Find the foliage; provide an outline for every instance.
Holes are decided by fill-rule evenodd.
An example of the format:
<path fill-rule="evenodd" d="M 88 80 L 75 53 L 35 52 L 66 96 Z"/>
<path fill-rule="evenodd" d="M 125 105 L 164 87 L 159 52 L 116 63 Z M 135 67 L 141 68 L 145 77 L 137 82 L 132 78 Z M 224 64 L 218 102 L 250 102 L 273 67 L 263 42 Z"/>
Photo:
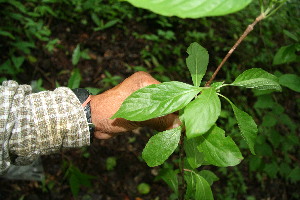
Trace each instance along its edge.
<path fill-rule="evenodd" d="M 193 140 L 193 146 L 197 148 L 199 152 L 187 146 L 190 142 L 184 144 L 188 149 L 189 160 L 193 160 L 190 165 L 195 169 L 204 164 L 208 164 L 221 167 L 234 166 L 240 163 L 243 158 L 241 153 L 238 147 L 230 136 L 225 137 L 225 131 L 215 125 L 221 110 L 221 104 L 218 96 L 224 96 L 216 91 L 222 87 L 231 85 L 249 88 L 255 88 L 259 90 L 268 90 L 272 89 L 281 91 L 281 88 L 276 77 L 261 69 L 254 68 L 246 71 L 237 77 L 233 83 L 229 84 L 221 84 L 217 87 L 199 87 L 199 82 L 202 78 L 206 70 L 207 65 L 199 65 L 198 62 L 190 62 L 191 59 L 187 58 L 187 64 L 192 77 L 201 77 L 193 79 L 194 85 L 186 86 L 178 89 L 179 82 L 169 82 L 152 85 L 146 87 L 138 90 L 131 95 L 124 101 L 119 110 L 112 118 L 120 117 L 128 120 L 141 121 L 161 116 L 178 111 L 183 114 L 181 116 L 182 125 L 174 129 L 159 133 L 151 138 L 147 144 L 143 152 L 143 157 L 149 166 L 153 167 L 162 164 L 174 151 L 179 143 L 181 130 L 186 130 L 187 141 Z M 254 153 L 254 145 L 257 129 L 254 120 L 246 113 L 240 110 L 226 97 L 224 97 L 232 106 L 239 125 L 240 130 L 243 137 L 247 142 L 252 153 Z M 212 193 L 208 183 L 203 177 L 192 170 L 188 170 L 187 177 L 187 191 L 194 191 L 188 187 L 196 188 L 192 196 L 196 199 L 212 199 Z M 208 60 L 208 55 L 203 54 L 203 47 L 196 43 L 192 43 L 188 49 L 195 49 L 189 52 L 189 56 L 194 60 L 199 60 L 199 64 Z M 193 98 L 185 98 L 187 94 Z M 180 99 L 185 99 L 184 104 Z M 130 113 L 135 113 L 133 118 Z M 179 90 L 179 94 L 174 92 Z M 140 108 L 144 112 L 139 112 Z M 188 192 L 186 195 L 191 196 Z M 156 108 L 152 108 L 154 104 Z"/>
<path fill-rule="evenodd" d="M 70 163 L 68 167 L 67 169 L 64 177 L 68 180 L 70 187 L 71 190 L 74 197 L 77 197 L 79 193 L 81 187 L 83 186 L 88 187 L 92 187 L 91 180 L 95 178 L 95 177 L 92 176 L 81 172 L 77 167 L 71 164 Z M 66 163 L 63 164 L 66 166 L 69 164 Z"/>
<path fill-rule="evenodd" d="M 131 0 L 126 0 L 134 5 L 134 6 L 148 9 L 156 13 L 167 16 L 177 16 L 183 18 L 196 18 L 210 16 L 218 16 L 228 14 L 242 9 L 249 4 L 251 0 L 240 1 L 234 0 L 228 0 L 220 2 L 219 0 L 204 0 L 200 1 L 194 0 L 186 0 L 176 1 L 172 0 L 158 1 L 151 0 L 147 1 Z"/>

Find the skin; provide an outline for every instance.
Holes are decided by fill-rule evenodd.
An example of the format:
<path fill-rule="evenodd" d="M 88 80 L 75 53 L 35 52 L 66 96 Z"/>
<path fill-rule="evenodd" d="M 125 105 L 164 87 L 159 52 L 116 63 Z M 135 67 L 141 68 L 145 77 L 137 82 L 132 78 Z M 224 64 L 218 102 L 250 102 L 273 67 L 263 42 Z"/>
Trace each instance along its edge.
<path fill-rule="evenodd" d="M 108 139 L 122 133 L 126 132 L 131 131 L 137 128 L 146 126 L 159 131 L 162 131 L 174 128 L 180 125 L 180 122 L 177 114 L 169 114 L 165 116 L 140 122 L 135 122 L 120 118 L 114 119 L 110 119 L 117 111 L 120 107 L 122 103 L 130 94 L 139 89 L 152 84 L 156 84 L 160 83 L 149 74 L 145 72 L 136 72 L 121 83 L 113 88 L 105 92 L 98 95 L 93 95 L 90 102 L 91 108 L 92 121 L 95 126 L 94 136 L 99 139 Z"/>

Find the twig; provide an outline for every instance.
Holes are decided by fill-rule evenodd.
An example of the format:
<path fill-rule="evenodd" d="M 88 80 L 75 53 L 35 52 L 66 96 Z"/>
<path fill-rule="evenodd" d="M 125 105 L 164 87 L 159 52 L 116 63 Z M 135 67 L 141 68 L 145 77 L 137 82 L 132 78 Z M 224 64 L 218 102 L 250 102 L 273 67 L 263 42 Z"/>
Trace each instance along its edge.
<path fill-rule="evenodd" d="M 266 17 L 265 13 L 261 13 L 254 21 L 252 24 L 248 25 L 248 26 L 244 32 L 233 46 L 229 51 L 217 68 L 210 79 L 205 85 L 207 87 L 209 87 L 212 82 L 215 78 L 217 74 L 227 60 L 238 46 L 245 38 L 253 29 L 256 24 L 260 21 L 264 19 Z"/>
<path fill-rule="evenodd" d="M 184 200 L 185 193 L 186 187 L 185 181 L 184 178 L 184 155 L 185 157 L 184 152 L 184 138 L 185 132 L 184 130 L 181 134 L 179 147 L 180 165 L 180 174 L 181 184 L 178 184 L 178 191 L 179 195 L 178 193 L 179 200 Z"/>

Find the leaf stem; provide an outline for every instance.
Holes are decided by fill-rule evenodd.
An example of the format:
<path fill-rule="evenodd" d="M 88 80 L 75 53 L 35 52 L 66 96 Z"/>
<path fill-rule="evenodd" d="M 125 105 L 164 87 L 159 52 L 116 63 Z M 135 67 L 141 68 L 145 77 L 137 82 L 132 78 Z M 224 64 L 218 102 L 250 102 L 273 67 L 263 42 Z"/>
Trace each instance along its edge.
<path fill-rule="evenodd" d="M 209 87 L 212 82 L 215 78 L 217 74 L 224 64 L 234 51 L 239 45 L 253 29 L 256 24 L 260 21 L 264 19 L 266 17 L 265 13 L 262 13 L 253 21 L 254 22 L 249 25 L 248 26 L 244 32 L 236 42 L 233 46 L 228 52 L 227 54 L 217 68 L 210 79 L 205 85 L 207 87 Z"/>
<path fill-rule="evenodd" d="M 186 186 L 184 178 L 184 147 L 184 141 L 185 131 L 182 131 L 180 141 L 179 147 L 179 151 L 180 163 L 179 162 L 180 168 L 180 180 L 181 184 L 178 184 L 178 193 L 179 200 L 184 200 L 185 193 L 186 189 Z"/>

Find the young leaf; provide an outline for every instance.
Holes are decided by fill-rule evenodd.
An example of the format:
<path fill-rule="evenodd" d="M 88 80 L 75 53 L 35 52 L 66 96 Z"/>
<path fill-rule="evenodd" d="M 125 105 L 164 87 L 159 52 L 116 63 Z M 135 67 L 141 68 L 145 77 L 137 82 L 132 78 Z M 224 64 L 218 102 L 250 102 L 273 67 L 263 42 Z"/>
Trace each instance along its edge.
<path fill-rule="evenodd" d="M 214 173 L 208 170 L 203 170 L 199 172 L 199 175 L 203 177 L 208 182 L 210 186 L 214 183 L 212 182 L 218 181 L 219 179 Z"/>
<path fill-rule="evenodd" d="M 200 167 L 204 160 L 204 156 L 203 155 L 197 148 L 197 146 L 200 142 L 198 136 L 197 138 L 185 139 L 184 142 L 184 147 L 186 154 L 187 160 L 190 166 L 194 169 Z"/>
<path fill-rule="evenodd" d="M 217 16 L 224 15 L 235 12 L 242 9 L 248 5 L 252 0 L 242 0 L 244 1 L 236 0 L 222 0 L 224 1 L 216 0 L 200 0 L 202 1 L 196 0 L 158 0 L 160 1 L 154 0 L 126 0 L 137 7 L 148 9 L 155 13 L 167 16 L 177 16 L 183 18 L 196 18 L 210 16 Z"/>
<path fill-rule="evenodd" d="M 72 89 L 77 88 L 78 88 L 80 84 L 81 78 L 80 70 L 78 68 L 74 68 L 71 74 L 71 76 L 68 81 L 68 87 Z"/>
<path fill-rule="evenodd" d="M 193 82 L 195 86 L 200 86 L 201 81 L 206 72 L 209 59 L 209 55 L 206 49 L 202 47 L 202 46 L 195 42 L 188 47 L 187 52 L 189 55 L 186 61 L 187 66 L 191 74 Z"/>
<path fill-rule="evenodd" d="M 174 112 L 181 109 L 187 105 L 195 96 L 195 95 L 201 91 L 201 88 L 192 86 L 181 82 L 174 81 L 170 82 L 166 82 L 159 84 L 154 84 L 138 90 L 131 94 L 123 103 L 118 111 L 114 115 L 112 118 L 124 118 L 128 120 L 135 121 L 142 121 L 161 116 Z"/>
<path fill-rule="evenodd" d="M 177 175 L 179 171 L 178 169 L 176 170 L 174 170 L 170 168 L 164 168 L 160 170 L 158 176 L 154 178 L 156 179 L 154 180 L 158 180 L 163 179 L 174 192 L 177 196 L 178 194 L 178 180 Z"/>
<path fill-rule="evenodd" d="M 216 126 L 215 126 L 210 129 L 210 131 L 205 134 L 200 136 L 201 143 L 198 146 L 199 151 L 203 153 L 205 157 L 204 158 L 206 161 L 213 165 L 221 167 L 234 166 L 240 163 L 243 158 L 241 153 L 238 147 L 234 142 L 229 136 L 225 137 L 225 131 L 220 128 Z"/>
<path fill-rule="evenodd" d="M 206 180 L 201 176 L 197 174 L 196 177 L 196 186 L 195 199 L 204 200 L 213 200 L 213 195 L 210 186 Z"/>
<path fill-rule="evenodd" d="M 252 154 L 256 154 L 255 153 L 254 147 L 257 134 L 258 131 L 257 126 L 255 122 L 250 115 L 249 115 L 245 112 L 237 108 L 228 98 L 223 96 L 231 105 L 235 115 L 240 131 L 242 136 L 248 145 L 250 150 Z"/>
<path fill-rule="evenodd" d="M 249 88 L 253 88 L 261 90 L 266 90 L 273 89 L 279 91 L 281 91 L 281 88 L 278 82 L 278 78 L 275 76 L 259 68 L 253 68 L 243 72 L 243 73 L 239 75 L 231 85 L 235 86 L 239 86 Z"/>
<path fill-rule="evenodd" d="M 25 59 L 26 58 L 22 56 L 18 57 L 12 56 L 11 58 L 14 65 L 17 69 L 21 69 L 20 68 L 23 63 Z"/>
<path fill-rule="evenodd" d="M 187 185 L 186 195 L 186 199 L 209 200 L 213 200 L 213 196 L 209 183 L 200 175 L 195 172 L 191 171 L 186 171 L 185 174 L 185 178 Z"/>
<path fill-rule="evenodd" d="M 186 190 L 185 199 L 193 199 L 194 197 L 195 192 L 196 182 L 194 179 L 193 172 L 185 171 L 184 178 L 186 182 Z"/>
<path fill-rule="evenodd" d="M 300 92 L 300 77 L 295 74 L 285 74 L 279 77 L 279 83 L 284 86 L 289 88 L 290 89 L 296 91 L 296 92 Z"/>
<path fill-rule="evenodd" d="M 72 56 L 72 63 L 74 66 L 77 65 L 79 61 L 81 56 L 80 49 L 80 45 L 78 44 L 74 50 Z"/>
<path fill-rule="evenodd" d="M 221 105 L 220 100 L 214 88 L 209 88 L 202 91 L 201 95 L 200 95 L 192 102 L 185 107 L 184 112 L 184 116 L 186 128 L 186 134 L 189 139 L 195 137 L 196 137 L 205 133 L 214 125 L 220 114 L 221 109 Z"/>
<path fill-rule="evenodd" d="M 273 65 L 277 65 L 294 62 L 298 62 L 300 61 L 300 57 L 298 54 L 300 48 L 300 44 L 296 43 L 291 45 L 283 46 L 278 50 L 273 59 Z"/>
<path fill-rule="evenodd" d="M 178 145 L 180 138 L 181 132 L 181 128 L 179 125 L 179 127 L 159 133 L 151 137 L 147 144 L 146 145 L 142 153 L 142 156 L 148 165 L 148 166 L 152 167 L 157 166 L 163 163 L 174 151 Z"/>

